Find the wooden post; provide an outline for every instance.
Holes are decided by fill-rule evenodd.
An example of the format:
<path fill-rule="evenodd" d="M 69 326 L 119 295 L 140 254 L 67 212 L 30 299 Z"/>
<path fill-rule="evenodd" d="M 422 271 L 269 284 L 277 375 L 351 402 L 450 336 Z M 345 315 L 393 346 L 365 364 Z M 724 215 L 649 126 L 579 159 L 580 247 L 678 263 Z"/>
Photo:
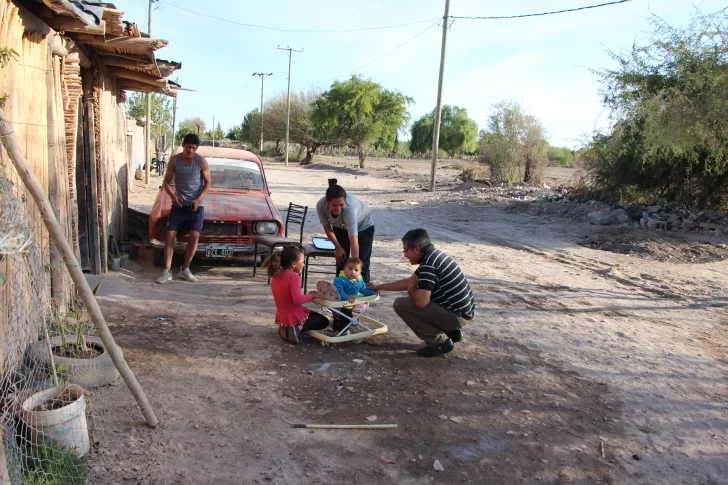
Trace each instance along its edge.
<path fill-rule="evenodd" d="M 103 222 L 99 220 L 99 196 L 98 191 L 104 189 L 98 185 L 99 178 L 97 173 L 96 152 L 95 122 L 94 119 L 94 103 L 89 101 L 86 105 L 87 137 L 89 164 L 89 181 L 91 189 L 91 200 L 87 201 L 88 223 L 90 232 L 89 239 L 91 253 L 88 258 L 93 261 L 92 265 L 94 274 L 98 275 L 103 273 L 103 268 L 101 258 L 101 243 L 102 245 L 100 226 Z"/>
<path fill-rule="evenodd" d="M 47 127 L 49 190 L 49 200 L 56 218 L 60 219 L 60 207 L 59 184 L 56 147 L 56 138 L 53 67 L 53 55 L 48 45 L 46 78 L 47 88 Z M 63 311 L 67 311 L 66 289 L 64 283 L 62 264 L 62 260 L 55 244 L 51 243 L 50 252 L 51 295 L 56 306 Z"/>
<path fill-rule="evenodd" d="M 17 172 L 39 209 L 43 221 L 50 235 L 51 239 L 58 249 L 82 300 L 85 302 L 88 313 L 96 328 L 107 352 L 138 404 L 149 426 L 156 428 L 158 421 L 141 387 L 125 361 L 121 350 L 116 344 L 110 332 L 94 295 L 77 261 L 60 225 L 55 216 L 43 188 L 35 176 L 28 162 L 25 158 L 11 126 L 5 116 L 4 110 L 0 108 L 0 138 L 15 166 Z"/>

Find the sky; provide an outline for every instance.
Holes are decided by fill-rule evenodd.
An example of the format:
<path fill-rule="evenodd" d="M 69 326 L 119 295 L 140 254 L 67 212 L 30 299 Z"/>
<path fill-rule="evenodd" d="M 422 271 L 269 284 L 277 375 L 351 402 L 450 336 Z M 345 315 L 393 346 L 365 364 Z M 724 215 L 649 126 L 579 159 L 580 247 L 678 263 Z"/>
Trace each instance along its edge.
<path fill-rule="evenodd" d="M 265 79 L 265 97 L 286 91 L 289 61 L 287 51 L 278 50 L 278 46 L 305 51 L 292 56 L 291 91 L 325 90 L 335 81 L 344 81 L 355 73 L 415 99 L 409 110 L 412 122 L 434 109 L 436 102 L 445 0 L 279 0 L 257 1 L 219 0 L 163 0 L 155 2 L 152 17 L 152 37 L 168 40 L 169 45 L 157 51 L 157 58 L 182 62 L 182 68 L 170 77 L 194 92 L 182 91 L 178 97 L 178 121 L 199 115 L 210 128 L 214 119 L 225 131 L 242 122 L 245 113 L 260 106 L 261 82 L 254 72 L 273 73 Z M 448 35 L 442 103 L 466 108 L 470 117 L 483 129 L 496 102 L 515 100 L 544 124 L 550 144 L 578 148 L 595 130 L 609 127 L 609 112 L 602 107 L 596 70 L 617 66 L 609 53 L 629 49 L 635 40 L 646 40 L 651 32 L 650 17 L 655 14 L 674 26 L 686 26 L 696 9 L 708 14 L 725 7 L 725 0 L 632 0 L 627 3 L 550 16 L 500 20 L 453 19 Z M 574 8 L 603 3 L 609 0 L 450 0 L 450 15 L 467 17 L 519 15 Z M 124 19 L 138 24 L 141 31 L 147 32 L 148 0 L 115 0 L 113 5 L 125 12 Z M 303 32 L 299 30 L 322 30 L 330 32 Z"/>

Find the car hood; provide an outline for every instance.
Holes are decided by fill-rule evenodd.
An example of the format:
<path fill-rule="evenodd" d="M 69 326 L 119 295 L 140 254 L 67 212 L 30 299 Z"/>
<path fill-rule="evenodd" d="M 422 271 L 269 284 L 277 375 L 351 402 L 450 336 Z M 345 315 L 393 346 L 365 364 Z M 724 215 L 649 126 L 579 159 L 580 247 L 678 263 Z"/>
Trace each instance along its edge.
<path fill-rule="evenodd" d="M 277 219 L 271 209 L 271 204 L 267 197 L 242 194 L 235 194 L 208 192 L 204 199 L 203 205 L 205 209 L 205 219 L 230 220 L 242 221 L 247 220 L 273 220 Z"/>
<path fill-rule="evenodd" d="M 205 195 L 203 205 L 205 209 L 205 220 L 245 221 L 270 220 L 280 221 L 280 216 L 267 196 L 250 193 L 241 193 L 219 192 L 212 190 Z M 160 217 L 168 217 L 171 207 L 171 201 L 165 192 L 161 191 L 157 202 L 152 211 L 152 218 L 156 220 Z"/>

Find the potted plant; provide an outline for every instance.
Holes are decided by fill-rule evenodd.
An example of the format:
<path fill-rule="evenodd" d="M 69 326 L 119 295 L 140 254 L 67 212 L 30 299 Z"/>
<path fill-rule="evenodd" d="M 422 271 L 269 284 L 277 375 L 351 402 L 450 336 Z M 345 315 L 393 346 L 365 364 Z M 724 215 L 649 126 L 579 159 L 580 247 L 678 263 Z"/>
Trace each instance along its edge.
<path fill-rule="evenodd" d="M 68 315 L 59 316 L 57 328 L 59 335 L 34 343 L 29 350 L 32 359 L 45 365 L 55 374 L 61 371 L 63 380 L 71 384 L 76 384 L 87 389 L 91 389 L 112 383 L 118 378 L 119 374 L 101 340 L 88 334 L 92 326 L 84 307 L 81 311 Z M 93 290 L 94 296 L 98 290 L 100 283 Z"/>
<path fill-rule="evenodd" d="M 44 442 L 53 441 L 65 449 L 82 456 L 89 452 L 90 446 L 88 423 L 86 417 L 86 402 L 84 389 L 76 385 L 66 385 L 59 387 L 55 387 L 34 393 L 22 403 L 22 414 L 23 420 L 29 431 L 31 444 L 40 445 Z"/>

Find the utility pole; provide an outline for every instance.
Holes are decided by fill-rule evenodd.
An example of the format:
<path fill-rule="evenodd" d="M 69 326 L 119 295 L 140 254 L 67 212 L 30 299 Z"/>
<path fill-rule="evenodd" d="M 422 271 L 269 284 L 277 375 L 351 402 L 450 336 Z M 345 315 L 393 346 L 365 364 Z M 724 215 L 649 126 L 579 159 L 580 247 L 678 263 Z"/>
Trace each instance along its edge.
<path fill-rule="evenodd" d="M 150 184 L 150 171 L 151 157 L 150 159 L 151 151 L 150 147 L 151 113 L 151 93 L 146 93 L 146 115 L 145 138 L 145 184 Z M 148 17 L 148 34 L 151 39 L 152 36 L 152 12 L 154 0 L 149 0 Z"/>
<path fill-rule="evenodd" d="M 176 125 L 177 103 L 177 97 L 176 95 L 173 99 L 173 113 L 172 136 L 172 143 L 170 155 L 172 151 L 173 152 L 177 145 L 176 142 Z"/>
<path fill-rule="evenodd" d="M 215 118 L 213 114 L 212 132 L 212 145 L 214 148 L 215 144 Z"/>
<path fill-rule="evenodd" d="M 435 184 L 439 145 L 439 139 L 441 119 L 442 103 L 442 94 L 444 73 L 445 69 L 446 51 L 449 22 L 449 12 L 450 0 L 446 0 L 443 21 L 443 28 L 441 52 L 440 66 L 436 108 L 435 119 L 433 130 L 432 159 L 430 186 L 430 191 L 434 192 L 435 188 Z"/>
<path fill-rule="evenodd" d="M 289 60 L 288 83 L 287 106 L 286 131 L 285 162 L 285 166 L 288 166 L 289 137 L 290 111 L 290 96 L 291 74 L 292 57 L 292 53 L 295 52 L 303 53 L 303 50 L 296 50 L 289 47 L 283 48 L 278 47 L 279 50 L 288 50 Z"/>
<path fill-rule="evenodd" d="M 263 125 L 264 99 L 264 78 L 267 76 L 272 76 L 272 73 L 264 73 L 253 73 L 253 76 L 261 76 L 261 106 L 260 110 L 261 116 L 261 126 L 260 143 L 260 147 L 259 149 L 262 154 L 263 148 L 263 144 L 264 140 L 263 129 L 264 123 Z M 289 78 L 290 76 L 290 70 L 289 72 Z"/>

